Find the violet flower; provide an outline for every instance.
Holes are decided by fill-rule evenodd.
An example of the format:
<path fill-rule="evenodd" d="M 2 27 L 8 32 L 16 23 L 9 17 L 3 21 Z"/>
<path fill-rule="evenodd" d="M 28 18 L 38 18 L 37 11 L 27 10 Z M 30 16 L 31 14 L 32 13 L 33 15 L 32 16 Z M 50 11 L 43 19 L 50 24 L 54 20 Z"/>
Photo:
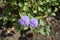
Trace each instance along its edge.
<path fill-rule="evenodd" d="M 28 26 L 30 21 L 28 17 L 29 16 L 24 16 L 20 19 L 19 20 L 20 25 L 24 26 Z"/>
<path fill-rule="evenodd" d="M 38 26 L 38 20 L 34 18 L 33 17 L 30 21 L 30 26 L 34 28 Z"/>

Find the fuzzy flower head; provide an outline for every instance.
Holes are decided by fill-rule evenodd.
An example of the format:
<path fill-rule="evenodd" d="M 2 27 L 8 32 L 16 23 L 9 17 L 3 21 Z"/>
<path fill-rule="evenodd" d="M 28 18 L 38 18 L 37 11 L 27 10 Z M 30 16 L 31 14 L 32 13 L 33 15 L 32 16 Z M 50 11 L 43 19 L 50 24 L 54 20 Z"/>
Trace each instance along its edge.
<path fill-rule="evenodd" d="M 20 19 L 19 20 L 20 25 L 24 26 L 28 26 L 29 25 L 29 21 L 30 21 L 28 17 L 29 16 L 24 16 Z"/>
<path fill-rule="evenodd" d="M 33 17 L 30 21 L 30 26 L 34 28 L 38 26 L 38 20 L 34 18 Z"/>

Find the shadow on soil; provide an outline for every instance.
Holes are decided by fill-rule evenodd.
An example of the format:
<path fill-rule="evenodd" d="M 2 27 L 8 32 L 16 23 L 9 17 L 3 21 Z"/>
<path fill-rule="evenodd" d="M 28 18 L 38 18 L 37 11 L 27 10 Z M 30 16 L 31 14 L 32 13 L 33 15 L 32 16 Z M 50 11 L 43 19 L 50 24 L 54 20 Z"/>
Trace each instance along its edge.
<path fill-rule="evenodd" d="M 22 30 L 20 31 L 21 37 L 19 37 L 19 40 L 29 40 L 30 39 L 31 40 L 33 36 L 33 33 L 28 33 L 27 34 L 28 30 Z"/>

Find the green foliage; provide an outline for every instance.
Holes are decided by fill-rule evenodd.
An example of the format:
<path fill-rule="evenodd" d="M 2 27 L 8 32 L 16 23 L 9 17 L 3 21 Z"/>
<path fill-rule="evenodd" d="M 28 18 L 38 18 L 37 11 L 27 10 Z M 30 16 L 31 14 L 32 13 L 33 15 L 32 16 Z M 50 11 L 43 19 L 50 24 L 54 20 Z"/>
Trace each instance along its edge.
<path fill-rule="evenodd" d="M 39 31 L 39 33 L 43 34 L 41 35 L 46 35 L 44 29 L 45 28 L 41 28 Z"/>
<path fill-rule="evenodd" d="M 0 6 L 2 6 L 3 5 L 3 1 L 1 0 L 0 1 Z"/>
<path fill-rule="evenodd" d="M 49 37 L 51 31 L 50 28 L 50 26 L 46 26 L 46 33 Z"/>
<path fill-rule="evenodd" d="M 24 26 L 24 30 L 27 30 L 28 29 L 27 25 L 25 28 Z"/>
<path fill-rule="evenodd" d="M 4 13 L 2 12 L 2 16 L 0 15 L 0 19 L 2 19 L 3 16 L 3 26 L 5 26 L 7 24 L 8 21 L 11 21 L 13 26 L 16 26 L 16 28 L 17 30 L 21 30 L 21 25 L 19 25 L 19 18 L 26 15 L 29 16 L 29 18 L 33 18 L 34 17 L 37 18 L 39 20 L 39 25 L 41 25 L 41 26 L 45 26 L 46 28 L 41 28 L 39 32 L 44 35 L 47 34 L 47 35 L 50 35 L 50 27 L 48 26 L 46 27 L 46 22 L 44 18 L 50 17 L 50 16 L 55 16 L 56 15 L 55 12 L 57 12 L 60 7 L 60 0 L 7 0 L 7 3 L 8 5 L 5 7 L 5 9 L 4 9 Z M 4 3 L 3 0 L 0 0 L 0 6 Z M 22 29 L 27 30 L 28 29 L 28 27 L 25 27 Z M 33 30 L 33 28 L 31 28 Z M 46 30 L 44 31 L 44 30 Z M 45 31 L 47 31 L 45 32 Z M 35 29 L 34 29 L 35 30 Z"/>
<path fill-rule="evenodd" d="M 50 36 L 51 31 L 50 30 L 50 26 L 46 26 L 45 29 L 43 26 L 39 31 L 39 33 L 43 34 L 41 35 L 46 35 Z"/>
<path fill-rule="evenodd" d="M 46 22 L 42 19 L 40 19 L 40 25 L 45 26 L 46 24 Z"/>

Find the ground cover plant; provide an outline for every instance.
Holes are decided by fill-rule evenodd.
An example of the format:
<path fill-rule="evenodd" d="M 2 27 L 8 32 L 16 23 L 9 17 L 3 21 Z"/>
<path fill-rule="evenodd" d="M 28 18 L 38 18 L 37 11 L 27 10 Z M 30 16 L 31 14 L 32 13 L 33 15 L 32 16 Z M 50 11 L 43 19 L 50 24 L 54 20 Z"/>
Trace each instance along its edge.
<path fill-rule="evenodd" d="M 49 23 L 50 18 L 49 20 L 49 18 L 52 16 L 57 16 L 56 13 L 57 15 L 58 10 L 60 10 L 60 0 L 0 0 L 0 18 L 1 24 L 0 22 L 1 26 L 0 24 L 1 27 L 0 28 L 1 30 L 5 30 L 7 32 L 4 34 L 8 34 L 12 32 L 14 33 L 14 31 L 20 32 L 22 30 L 30 30 L 31 32 L 35 32 L 43 35 L 50 36 L 51 34 L 51 28 L 49 27 L 51 27 Z M 59 20 L 60 16 L 58 16 L 58 18 Z"/>

